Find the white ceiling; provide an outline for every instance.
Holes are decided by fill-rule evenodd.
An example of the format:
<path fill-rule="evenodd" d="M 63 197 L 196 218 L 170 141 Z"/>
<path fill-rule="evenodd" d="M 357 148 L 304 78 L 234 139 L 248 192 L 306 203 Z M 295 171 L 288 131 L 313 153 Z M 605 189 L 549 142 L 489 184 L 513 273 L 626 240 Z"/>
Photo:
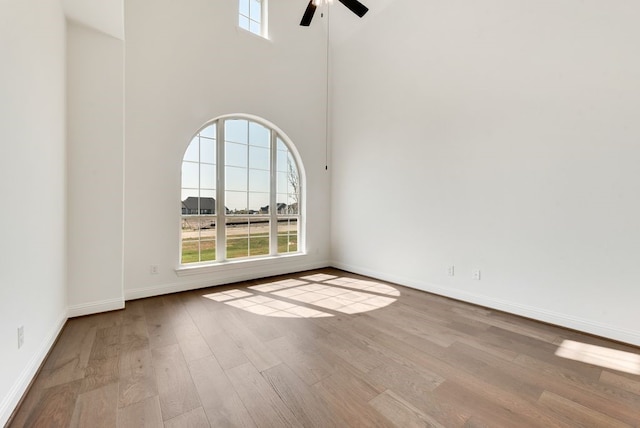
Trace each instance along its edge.
<path fill-rule="evenodd" d="M 63 7 L 67 18 L 122 40 L 124 40 L 124 0 L 62 0 Z"/>

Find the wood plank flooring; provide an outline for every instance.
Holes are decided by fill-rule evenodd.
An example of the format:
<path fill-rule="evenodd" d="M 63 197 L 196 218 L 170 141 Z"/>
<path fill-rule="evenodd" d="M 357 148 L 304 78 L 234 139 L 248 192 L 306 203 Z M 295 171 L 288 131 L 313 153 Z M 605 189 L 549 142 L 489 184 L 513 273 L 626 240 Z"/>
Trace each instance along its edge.
<path fill-rule="evenodd" d="M 555 352 L 564 339 L 640 355 L 640 349 L 549 325 L 333 269 L 308 272 L 127 302 L 124 310 L 70 319 L 9 426 L 14 427 L 468 427 L 640 427 L 640 376 L 555 356 Z"/>

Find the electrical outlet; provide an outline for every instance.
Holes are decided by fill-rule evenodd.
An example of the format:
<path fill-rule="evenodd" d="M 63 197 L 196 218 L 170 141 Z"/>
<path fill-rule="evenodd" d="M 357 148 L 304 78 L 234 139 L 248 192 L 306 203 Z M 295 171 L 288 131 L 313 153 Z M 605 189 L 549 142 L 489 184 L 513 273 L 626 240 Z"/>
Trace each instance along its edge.
<path fill-rule="evenodd" d="M 455 270 L 454 265 L 452 265 L 447 268 L 447 275 L 451 277 L 453 277 L 455 273 Z"/>
<path fill-rule="evenodd" d="M 19 349 L 23 346 L 24 342 L 24 326 L 19 326 L 17 330 L 18 340 L 18 349 Z"/>
<path fill-rule="evenodd" d="M 158 265 L 150 265 L 150 273 L 153 274 L 157 274 L 159 273 L 159 269 Z"/>
<path fill-rule="evenodd" d="M 480 269 L 477 269 L 473 270 L 473 279 L 476 280 L 480 280 L 481 278 L 481 273 Z"/>

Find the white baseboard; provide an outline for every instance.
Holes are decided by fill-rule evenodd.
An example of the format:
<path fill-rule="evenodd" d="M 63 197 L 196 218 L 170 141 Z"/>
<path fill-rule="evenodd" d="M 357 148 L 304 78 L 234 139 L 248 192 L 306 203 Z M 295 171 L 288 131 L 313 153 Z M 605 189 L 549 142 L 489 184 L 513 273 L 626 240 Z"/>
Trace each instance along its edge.
<path fill-rule="evenodd" d="M 423 281 L 401 277 L 370 269 L 338 262 L 332 262 L 330 266 L 347 271 L 371 277 L 439 295 L 506 312 L 563 327 L 638 346 L 640 346 L 640 331 L 629 330 L 606 324 L 551 311 L 544 309 L 520 304 L 464 291 L 454 289 Z"/>
<path fill-rule="evenodd" d="M 221 270 L 217 273 L 209 271 L 203 271 L 200 273 L 187 275 L 195 279 L 173 283 L 164 284 L 157 286 L 142 288 L 136 288 L 125 290 L 125 300 L 131 300 L 197 289 L 243 281 L 264 277 L 280 275 L 314 269 L 323 268 L 329 266 L 328 261 L 316 261 L 316 262 L 281 264 L 269 266 L 257 266 L 229 269 Z"/>
<path fill-rule="evenodd" d="M 69 318 L 105 312 L 122 309 L 125 307 L 124 300 L 123 298 L 115 298 L 117 299 L 112 299 L 69 306 L 68 311 L 68 316 Z"/>
<path fill-rule="evenodd" d="M 68 318 L 66 312 L 61 314 L 58 320 L 37 351 L 31 358 L 26 366 L 7 394 L 0 403 L 0 426 L 4 426 L 8 421 L 18 404 L 30 385 L 37 372 L 64 326 Z"/>

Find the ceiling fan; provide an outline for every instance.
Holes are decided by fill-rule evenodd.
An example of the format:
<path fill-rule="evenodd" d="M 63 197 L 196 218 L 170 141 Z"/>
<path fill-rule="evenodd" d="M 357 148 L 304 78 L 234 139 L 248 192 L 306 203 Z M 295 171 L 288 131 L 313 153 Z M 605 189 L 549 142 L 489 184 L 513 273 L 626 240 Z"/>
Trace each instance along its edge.
<path fill-rule="evenodd" d="M 322 4 L 324 0 L 310 0 L 308 5 L 303 15 L 302 19 L 300 23 L 301 26 L 308 26 L 310 25 L 315 12 L 318 5 Z M 359 17 L 363 17 L 367 13 L 369 9 L 357 0 L 337 0 L 339 1 Z"/>

